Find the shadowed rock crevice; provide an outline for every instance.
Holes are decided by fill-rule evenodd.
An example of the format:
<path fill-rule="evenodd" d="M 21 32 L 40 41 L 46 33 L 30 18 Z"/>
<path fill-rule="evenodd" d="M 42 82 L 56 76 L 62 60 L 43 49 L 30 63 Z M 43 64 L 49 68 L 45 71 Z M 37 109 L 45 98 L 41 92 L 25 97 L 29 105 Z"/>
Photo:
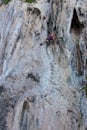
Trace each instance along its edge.
<path fill-rule="evenodd" d="M 29 109 L 29 105 L 27 101 L 25 101 L 23 105 L 22 114 L 20 126 L 20 130 L 28 130 L 28 125 L 27 127 L 28 123 L 28 115 Z"/>
<path fill-rule="evenodd" d="M 3 91 L 4 93 L 5 90 L 3 86 L 4 85 L 0 85 L 0 97 Z"/>
<path fill-rule="evenodd" d="M 74 7 L 73 13 L 73 17 L 72 18 L 70 31 L 73 43 L 74 43 L 74 51 L 71 53 L 73 54 L 72 61 L 72 68 L 76 73 L 76 75 L 81 76 L 83 75 L 84 71 L 84 67 L 83 54 L 80 44 L 80 38 L 82 34 L 82 32 L 84 28 L 84 24 L 80 22 L 78 14 L 76 9 Z"/>
<path fill-rule="evenodd" d="M 79 44 L 78 43 L 76 46 L 76 66 L 78 74 L 81 75 L 83 74 L 83 66 L 84 64 L 82 58 L 82 53 L 80 49 Z"/>
<path fill-rule="evenodd" d="M 38 8 L 34 8 L 32 12 L 32 14 L 36 14 L 37 16 L 41 14 L 41 12 Z"/>
<path fill-rule="evenodd" d="M 79 44 L 76 43 L 73 53 L 73 56 L 71 62 L 72 69 L 75 73 L 77 76 L 82 76 L 84 71 L 84 63 L 82 55 L 83 57 L 83 55 L 80 48 Z"/>
<path fill-rule="evenodd" d="M 71 23 L 70 33 L 75 32 L 73 33 L 77 34 L 81 33 L 82 29 L 84 26 L 81 22 L 80 24 L 80 21 L 79 21 L 77 13 L 75 8 L 74 7 L 73 14 L 73 15 Z"/>
<path fill-rule="evenodd" d="M 40 77 L 39 77 L 37 73 L 37 75 L 33 75 L 33 73 L 28 73 L 27 77 L 26 78 L 26 79 L 30 78 L 34 81 L 36 82 L 40 82 Z"/>

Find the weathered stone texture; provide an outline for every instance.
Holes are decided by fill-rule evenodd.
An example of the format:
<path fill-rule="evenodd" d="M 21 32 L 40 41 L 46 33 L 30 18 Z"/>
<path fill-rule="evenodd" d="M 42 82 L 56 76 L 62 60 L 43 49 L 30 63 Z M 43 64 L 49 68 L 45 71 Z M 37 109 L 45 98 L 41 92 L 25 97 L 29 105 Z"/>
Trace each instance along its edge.
<path fill-rule="evenodd" d="M 87 130 L 87 101 L 86 97 L 85 92 L 79 90 L 87 84 L 87 21 L 87 0 L 48 0 L 39 0 L 37 3 L 29 4 L 25 2 L 17 0 L 13 0 L 7 5 L 2 5 L 0 8 L 0 130 Z M 56 33 L 57 39 L 47 47 L 45 40 L 49 32 L 54 32 Z M 42 46 L 39 45 L 42 43 L 44 43 Z"/>

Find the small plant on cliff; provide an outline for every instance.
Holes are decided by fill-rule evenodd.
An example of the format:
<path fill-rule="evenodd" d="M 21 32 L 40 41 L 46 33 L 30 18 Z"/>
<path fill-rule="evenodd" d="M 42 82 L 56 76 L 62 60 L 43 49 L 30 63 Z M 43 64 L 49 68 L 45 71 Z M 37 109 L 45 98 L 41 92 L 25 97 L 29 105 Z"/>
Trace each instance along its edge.
<path fill-rule="evenodd" d="M 36 0 L 26 0 L 26 2 L 31 3 L 36 2 Z"/>
<path fill-rule="evenodd" d="M 87 85 L 80 90 L 84 90 L 86 94 L 86 99 L 87 97 Z"/>
<path fill-rule="evenodd" d="M 4 0 L 3 3 L 5 4 L 7 4 L 11 1 L 9 0 Z"/>
<path fill-rule="evenodd" d="M 87 77 L 86 75 L 86 79 L 87 81 Z"/>

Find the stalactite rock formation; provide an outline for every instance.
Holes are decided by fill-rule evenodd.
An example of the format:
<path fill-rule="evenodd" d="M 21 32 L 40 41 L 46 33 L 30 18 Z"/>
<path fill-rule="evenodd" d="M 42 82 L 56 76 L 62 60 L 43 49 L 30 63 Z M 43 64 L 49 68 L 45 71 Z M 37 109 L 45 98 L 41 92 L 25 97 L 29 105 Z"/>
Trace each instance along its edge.
<path fill-rule="evenodd" d="M 37 0 L 37 2 L 31 4 L 24 1 L 18 0 L 11 0 L 6 6 L 3 2 L 3 0 L 0 1 L 0 130 L 87 130 L 87 103 L 86 92 L 83 88 L 87 86 L 87 0 Z M 55 31 L 56 37 L 55 41 L 51 41 L 49 46 L 47 46 L 46 39 L 48 34 Z M 39 44 L 43 43 L 42 46 Z"/>

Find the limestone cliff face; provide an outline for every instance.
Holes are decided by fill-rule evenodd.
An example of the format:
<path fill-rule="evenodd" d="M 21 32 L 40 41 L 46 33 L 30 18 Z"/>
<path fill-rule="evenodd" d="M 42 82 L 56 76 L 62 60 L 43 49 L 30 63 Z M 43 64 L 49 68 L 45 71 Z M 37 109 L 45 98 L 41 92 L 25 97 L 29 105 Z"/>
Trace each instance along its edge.
<path fill-rule="evenodd" d="M 40 0 L 35 3 L 30 4 L 17 0 L 12 0 L 6 5 L 2 4 L 0 8 L 0 130 L 87 130 L 87 99 L 84 91 L 80 91 L 82 87 L 86 86 L 87 82 L 87 0 L 50 0 L 48 1 L 44 0 Z M 55 31 L 57 38 L 54 43 L 52 43 L 47 47 L 45 40 L 49 32 L 52 32 Z M 39 45 L 42 43 L 44 43 L 42 46 Z"/>

